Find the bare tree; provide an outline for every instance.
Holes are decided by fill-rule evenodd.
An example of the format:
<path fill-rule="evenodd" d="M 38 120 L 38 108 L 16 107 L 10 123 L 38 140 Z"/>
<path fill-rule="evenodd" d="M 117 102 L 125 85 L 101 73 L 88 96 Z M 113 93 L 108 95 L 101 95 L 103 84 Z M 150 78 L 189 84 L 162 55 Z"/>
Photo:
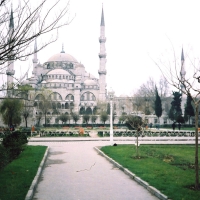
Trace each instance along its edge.
<path fill-rule="evenodd" d="M 35 2 L 30 0 L 23 0 L 15 1 L 12 7 L 10 0 L 0 0 L 0 64 L 0 73 L 5 72 L 4 69 L 8 66 L 4 64 L 9 61 L 20 60 L 25 60 L 31 55 L 35 52 L 32 46 L 34 41 L 39 37 L 43 39 L 37 49 L 37 53 L 39 51 L 51 43 L 57 40 L 58 36 L 58 29 L 69 24 L 70 20 L 66 16 L 69 10 L 69 1 L 67 2 L 63 0 L 49 1 L 51 0 L 43 0 Z M 43 36 L 45 35 L 45 41 Z"/>
<path fill-rule="evenodd" d="M 167 98 L 169 91 L 169 85 L 165 77 L 163 76 L 161 76 L 158 82 L 155 82 L 153 78 L 151 77 L 148 79 L 146 83 L 142 84 L 136 94 L 137 97 L 141 99 L 139 100 L 140 104 L 144 104 L 142 109 L 145 114 L 149 114 L 153 112 L 154 112 L 155 108 L 155 102 L 154 104 L 156 97 L 156 86 L 157 88 L 158 93 L 162 100 Z"/>
<path fill-rule="evenodd" d="M 174 87 L 182 93 L 182 95 L 188 96 L 192 97 L 191 98 L 195 113 L 195 189 L 198 190 L 199 188 L 199 176 L 198 155 L 198 125 L 199 119 L 198 121 L 199 114 L 200 92 L 200 72 L 198 67 L 190 60 L 190 70 L 186 71 L 189 73 L 186 73 L 185 68 L 185 60 L 183 50 L 182 48 L 181 61 L 182 62 L 178 62 L 176 56 L 175 51 L 173 45 L 172 46 L 172 62 L 170 62 L 167 58 L 167 60 L 154 61 L 157 66 L 158 66 L 168 83 Z"/>

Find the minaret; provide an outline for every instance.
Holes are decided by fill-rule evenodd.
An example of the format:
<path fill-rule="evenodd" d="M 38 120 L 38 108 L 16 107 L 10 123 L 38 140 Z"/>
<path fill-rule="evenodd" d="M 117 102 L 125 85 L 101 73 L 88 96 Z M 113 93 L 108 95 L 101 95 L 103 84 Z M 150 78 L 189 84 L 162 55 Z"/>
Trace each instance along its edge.
<path fill-rule="evenodd" d="M 7 78 L 7 90 L 8 88 L 7 95 L 9 96 L 11 95 L 11 91 L 8 90 L 11 89 L 12 89 L 13 85 L 13 77 L 15 73 L 14 68 L 14 63 L 13 52 L 10 52 L 8 55 L 8 59 L 9 59 L 7 68 L 6 72 Z M 11 7 L 10 23 L 9 24 L 9 32 L 8 36 L 9 34 L 8 43 L 8 49 L 12 48 L 12 43 L 14 30 L 14 26 L 13 11 Z"/>
<path fill-rule="evenodd" d="M 37 53 L 37 42 L 35 39 L 34 49 L 34 53 L 32 61 L 33 63 L 33 69 L 34 69 L 38 62 Z"/>
<path fill-rule="evenodd" d="M 98 72 L 99 74 L 99 85 L 100 89 L 99 98 L 100 101 L 105 101 L 106 99 L 106 51 L 105 44 L 106 40 L 105 33 L 105 26 L 104 17 L 103 6 L 102 9 L 101 21 L 100 28 L 100 35 L 99 39 L 100 45 L 100 51 L 99 56 L 100 60 L 100 64 Z"/>
<path fill-rule="evenodd" d="M 182 47 L 181 60 L 181 67 L 180 76 L 181 82 L 184 82 L 186 73 L 185 68 L 185 61 L 184 56 L 183 49 Z M 183 86 L 181 83 L 181 87 L 183 90 Z"/>
<path fill-rule="evenodd" d="M 182 83 L 184 83 L 186 73 L 185 68 L 185 62 L 183 49 L 182 47 L 181 60 L 181 64 L 180 79 L 181 83 L 180 87 L 181 87 L 182 99 L 181 104 L 182 114 L 184 115 L 185 106 L 187 97 L 185 93 L 183 92 L 184 90 L 184 85 Z"/>

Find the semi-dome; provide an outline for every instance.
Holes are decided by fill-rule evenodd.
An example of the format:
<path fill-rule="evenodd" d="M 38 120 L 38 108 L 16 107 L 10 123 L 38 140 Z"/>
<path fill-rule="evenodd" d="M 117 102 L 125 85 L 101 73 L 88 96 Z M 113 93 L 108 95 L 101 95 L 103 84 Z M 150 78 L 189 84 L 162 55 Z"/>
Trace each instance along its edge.
<path fill-rule="evenodd" d="M 56 62 L 56 61 L 60 62 L 64 61 L 68 62 L 77 63 L 78 62 L 74 57 L 69 54 L 61 52 L 61 53 L 56 54 L 52 56 L 48 59 L 48 62 Z"/>
<path fill-rule="evenodd" d="M 51 71 L 46 74 L 48 75 L 69 75 L 71 74 L 67 71 L 63 69 L 53 69 L 55 70 L 51 70 Z"/>
<path fill-rule="evenodd" d="M 97 85 L 97 84 L 94 80 L 88 79 L 84 81 L 84 85 Z"/>

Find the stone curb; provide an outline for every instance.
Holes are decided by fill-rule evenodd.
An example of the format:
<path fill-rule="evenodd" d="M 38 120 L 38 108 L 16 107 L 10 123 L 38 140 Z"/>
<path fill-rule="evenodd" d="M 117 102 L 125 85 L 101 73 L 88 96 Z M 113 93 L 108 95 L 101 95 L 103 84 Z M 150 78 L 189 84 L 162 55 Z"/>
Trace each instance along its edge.
<path fill-rule="evenodd" d="M 138 177 L 127 169 L 125 168 L 121 165 L 108 156 L 106 155 L 99 149 L 101 147 L 94 147 L 94 148 L 99 154 L 103 156 L 109 161 L 124 172 L 127 175 L 134 180 L 139 184 L 143 186 L 146 189 L 152 194 L 162 200 L 168 200 L 168 197 L 160 192 L 160 191 L 155 188 L 151 186 L 146 182 L 140 178 Z"/>
<path fill-rule="evenodd" d="M 32 200 L 33 198 L 34 193 L 40 177 L 42 172 L 42 170 L 44 166 L 48 153 L 49 149 L 49 147 L 47 147 L 46 151 L 42 160 L 39 166 L 36 176 L 34 178 L 25 198 L 25 200 Z"/>

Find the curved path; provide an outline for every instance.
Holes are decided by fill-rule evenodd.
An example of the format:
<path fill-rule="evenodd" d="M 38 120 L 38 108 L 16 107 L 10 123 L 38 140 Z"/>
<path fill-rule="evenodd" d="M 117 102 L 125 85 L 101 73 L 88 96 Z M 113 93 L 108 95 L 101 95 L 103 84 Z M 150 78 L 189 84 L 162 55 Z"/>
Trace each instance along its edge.
<path fill-rule="evenodd" d="M 131 179 L 120 170 L 115 167 L 103 157 L 99 155 L 94 149 L 95 146 L 100 146 L 109 145 L 109 141 L 83 141 L 61 142 L 31 142 L 30 140 L 29 145 L 42 145 L 49 146 L 49 154 L 33 199 L 36 200 L 67 200 L 65 199 L 74 200 L 125 200 L 154 200 L 158 199 L 141 186 Z M 122 141 L 117 143 L 131 143 Z"/>

